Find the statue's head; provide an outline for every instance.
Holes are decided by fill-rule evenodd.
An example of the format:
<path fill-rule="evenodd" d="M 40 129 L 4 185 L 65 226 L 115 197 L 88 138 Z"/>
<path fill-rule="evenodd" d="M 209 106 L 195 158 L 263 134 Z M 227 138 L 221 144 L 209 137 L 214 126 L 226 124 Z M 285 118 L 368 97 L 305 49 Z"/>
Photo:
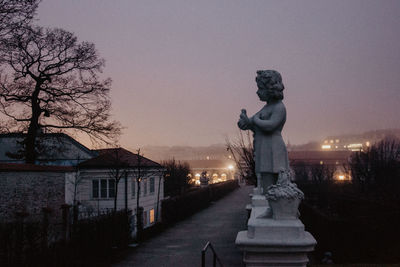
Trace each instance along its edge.
<path fill-rule="evenodd" d="M 268 99 L 277 100 L 281 100 L 284 98 L 283 93 L 284 87 L 280 73 L 274 70 L 259 70 L 257 71 L 256 82 L 259 89 L 260 90 L 265 91 L 268 95 Z M 265 100 L 261 98 L 260 93 L 259 95 L 261 100 Z"/>

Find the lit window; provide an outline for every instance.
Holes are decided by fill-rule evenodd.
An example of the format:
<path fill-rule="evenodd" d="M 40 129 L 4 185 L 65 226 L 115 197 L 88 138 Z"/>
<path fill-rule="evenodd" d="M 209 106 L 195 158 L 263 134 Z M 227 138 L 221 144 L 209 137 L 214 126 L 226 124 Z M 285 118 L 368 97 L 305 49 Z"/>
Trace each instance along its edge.
<path fill-rule="evenodd" d="M 330 143 L 334 143 L 334 140 L 330 140 Z"/>
<path fill-rule="evenodd" d="M 152 224 L 155 222 L 155 216 L 154 209 L 151 209 L 149 212 L 149 223 Z"/>
<path fill-rule="evenodd" d="M 322 145 L 322 149 L 331 149 L 331 145 Z"/>
<path fill-rule="evenodd" d="M 335 140 L 337 144 L 338 143 L 341 141 L 338 139 Z"/>
<path fill-rule="evenodd" d="M 227 177 L 228 176 L 224 173 L 221 174 L 221 179 L 218 179 L 219 182 L 224 181 L 226 181 Z"/>

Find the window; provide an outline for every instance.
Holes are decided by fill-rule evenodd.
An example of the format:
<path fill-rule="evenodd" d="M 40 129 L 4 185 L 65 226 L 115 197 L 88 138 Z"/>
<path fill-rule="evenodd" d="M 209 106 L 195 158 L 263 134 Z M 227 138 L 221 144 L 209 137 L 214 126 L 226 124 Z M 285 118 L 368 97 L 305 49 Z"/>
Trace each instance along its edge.
<path fill-rule="evenodd" d="M 115 180 L 113 179 L 93 179 L 92 182 L 92 198 L 114 198 L 115 196 Z"/>
<path fill-rule="evenodd" d="M 101 198 L 107 198 L 107 192 L 108 194 L 107 185 L 107 179 L 101 179 L 100 182 L 101 188 L 100 186 Z"/>
<path fill-rule="evenodd" d="M 152 224 L 155 222 L 155 216 L 154 209 L 151 209 L 149 212 L 149 223 Z"/>
<path fill-rule="evenodd" d="M 98 198 L 99 196 L 99 180 L 92 180 L 92 197 L 94 198 Z"/>
<path fill-rule="evenodd" d="M 143 195 L 147 195 L 147 179 L 143 179 Z"/>
<path fill-rule="evenodd" d="M 131 192 L 131 196 L 134 197 L 135 197 L 136 189 L 136 179 L 132 179 Z"/>
<path fill-rule="evenodd" d="M 151 195 L 152 194 L 153 194 L 155 190 L 155 181 L 154 177 L 151 177 L 150 180 L 150 191 L 149 189 Z"/>
<path fill-rule="evenodd" d="M 143 226 L 146 226 L 147 224 L 147 211 L 144 211 L 143 216 Z"/>
<path fill-rule="evenodd" d="M 115 180 L 113 179 L 109 179 L 108 182 L 108 197 L 110 198 L 114 198 L 115 196 Z"/>

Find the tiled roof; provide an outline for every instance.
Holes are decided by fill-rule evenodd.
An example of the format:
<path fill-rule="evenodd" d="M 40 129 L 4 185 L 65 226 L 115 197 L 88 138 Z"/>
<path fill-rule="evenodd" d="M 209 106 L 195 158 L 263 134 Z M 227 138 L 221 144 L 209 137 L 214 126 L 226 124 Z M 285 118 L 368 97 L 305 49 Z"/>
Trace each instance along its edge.
<path fill-rule="evenodd" d="M 94 150 L 91 150 L 70 136 L 64 133 L 43 133 L 45 134 L 40 134 L 37 136 L 38 138 L 42 137 L 47 138 L 53 138 L 51 137 L 58 138 L 64 138 L 69 140 L 78 147 L 88 153 L 91 154 L 95 155 L 94 152 L 95 154 Z M 8 133 L 0 134 L 0 138 L 25 138 L 27 134 L 25 133 L 19 132 L 16 132 L 12 133 Z"/>
<path fill-rule="evenodd" d="M 141 167 L 162 167 L 160 164 L 142 156 L 140 156 L 122 148 L 111 148 L 109 149 L 105 149 L 95 150 L 99 155 L 91 159 L 85 161 L 80 164 L 79 163 L 79 167 L 84 168 L 109 168 L 116 167 L 125 168 L 134 167 L 138 167 L 139 163 L 139 158 Z"/>
<path fill-rule="evenodd" d="M 75 170 L 75 168 L 70 166 L 47 166 L 31 164 L 21 163 L 23 164 L 17 163 L 0 163 L 0 172 L 70 172 Z"/>

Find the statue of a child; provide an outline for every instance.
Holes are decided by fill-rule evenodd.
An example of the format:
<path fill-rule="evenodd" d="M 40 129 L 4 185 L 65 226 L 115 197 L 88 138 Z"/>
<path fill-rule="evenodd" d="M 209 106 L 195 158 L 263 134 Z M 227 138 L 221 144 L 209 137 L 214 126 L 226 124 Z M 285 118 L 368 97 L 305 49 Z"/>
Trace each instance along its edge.
<path fill-rule="evenodd" d="M 246 110 L 242 109 L 238 123 L 238 127 L 242 130 L 249 130 L 253 131 L 254 137 L 254 146 L 255 170 L 259 183 L 258 188 L 261 188 L 265 195 L 269 186 L 276 183 L 280 170 L 289 170 L 289 164 L 286 146 L 281 135 L 282 130 L 286 120 L 286 108 L 282 101 L 284 87 L 280 73 L 274 70 L 261 70 L 257 72 L 256 81 L 258 89 L 257 94 L 260 100 L 267 103 L 263 108 L 250 118 L 246 115 Z"/>

